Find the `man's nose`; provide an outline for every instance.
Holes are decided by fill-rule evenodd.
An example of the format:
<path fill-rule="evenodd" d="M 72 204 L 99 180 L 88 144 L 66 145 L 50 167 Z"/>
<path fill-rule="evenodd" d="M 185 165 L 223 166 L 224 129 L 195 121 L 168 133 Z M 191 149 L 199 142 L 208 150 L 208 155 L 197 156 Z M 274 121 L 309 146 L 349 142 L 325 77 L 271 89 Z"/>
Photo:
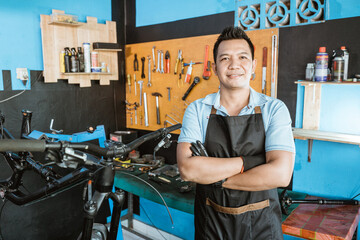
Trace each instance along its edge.
<path fill-rule="evenodd" d="M 229 69 L 239 69 L 241 66 L 241 61 L 237 59 L 231 59 L 229 66 Z"/>

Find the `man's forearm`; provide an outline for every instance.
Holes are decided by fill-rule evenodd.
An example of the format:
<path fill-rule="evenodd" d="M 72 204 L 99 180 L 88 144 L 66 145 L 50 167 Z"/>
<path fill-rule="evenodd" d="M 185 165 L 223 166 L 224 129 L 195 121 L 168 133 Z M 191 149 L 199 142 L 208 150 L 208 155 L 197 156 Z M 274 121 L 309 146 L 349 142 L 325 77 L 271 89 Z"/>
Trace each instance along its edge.
<path fill-rule="evenodd" d="M 235 175 L 240 173 L 242 166 L 242 162 L 241 158 L 224 158 L 202 157 L 192 157 L 187 160 L 187 163 L 181 164 L 180 171 L 181 175 L 184 180 L 190 181 L 203 184 L 210 184 Z"/>
<path fill-rule="evenodd" d="M 286 187 L 290 182 L 293 170 L 294 158 L 293 154 L 289 152 L 279 151 L 278 156 L 273 159 L 268 160 L 266 164 L 263 164 L 253 168 L 241 174 L 237 174 L 233 176 L 228 178 L 226 182 L 223 183 L 223 187 L 233 189 L 247 191 L 258 191 L 270 189 L 280 187 Z"/>

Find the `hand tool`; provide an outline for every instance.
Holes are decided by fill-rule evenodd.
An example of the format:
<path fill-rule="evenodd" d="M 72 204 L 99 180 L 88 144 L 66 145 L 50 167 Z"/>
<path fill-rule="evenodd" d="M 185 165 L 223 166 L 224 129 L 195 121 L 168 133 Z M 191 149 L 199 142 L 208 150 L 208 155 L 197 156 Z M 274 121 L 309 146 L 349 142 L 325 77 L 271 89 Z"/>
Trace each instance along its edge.
<path fill-rule="evenodd" d="M 170 92 L 171 88 L 169 87 L 167 87 L 168 91 L 168 101 L 172 100 L 171 99 Z"/>
<path fill-rule="evenodd" d="M 277 59 L 276 61 L 277 55 L 277 35 L 273 35 L 272 38 L 272 57 L 271 73 L 271 97 L 276 97 L 275 85 L 276 77 L 276 65 Z"/>
<path fill-rule="evenodd" d="M 137 96 L 137 85 L 136 87 L 137 82 L 136 78 L 136 74 L 134 72 L 134 88 L 135 96 Z"/>
<path fill-rule="evenodd" d="M 180 63 L 181 67 L 181 71 L 179 75 L 179 79 L 181 79 L 182 75 L 183 73 L 184 75 L 184 60 L 185 59 L 181 58 Z"/>
<path fill-rule="evenodd" d="M 156 108 L 157 120 L 157 124 L 160 125 L 160 118 L 159 103 L 159 96 L 162 97 L 162 93 L 161 95 L 159 92 L 155 92 L 151 94 L 156 97 Z"/>
<path fill-rule="evenodd" d="M 141 80 L 142 81 L 138 81 L 139 86 L 140 90 L 140 106 L 142 106 L 142 99 L 143 85 L 143 81 Z"/>
<path fill-rule="evenodd" d="M 208 80 L 210 78 L 211 74 L 210 61 L 208 61 L 208 55 L 209 45 L 206 45 L 205 48 L 205 54 L 204 65 L 203 74 L 202 78 L 205 80 Z"/>
<path fill-rule="evenodd" d="M 136 101 L 135 104 L 134 108 L 135 114 L 135 123 L 137 126 L 137 109 L 139 106 L 139 105 Z"/>
<path fill-rule="evenodd" d="M 160 72 L 160 53 L 161 55 L 160 50 L 157 50 L 157 56 L 158 54 L 157 59 L 158 57 L 157 62 L 157 67 L 156 72 Z"/>
<path fill-rule="evenodd" d="M 162 50 L 160 51 L 161 53 L 161 69 L 160 73 L 164 74 L 162 73 L 164 73 L 164 68 L 163 61 L 164 63 L 163 59 L 164 61 L 164 55 Z"/>
<path fill-rule="evenodd" d="M 192 61 L 189 63 L 184 63 L 184 66 L 189 66 L 185 77 L 185 81 L 186 83 L 190 83 L 191 76 L 192 72 L 192 65 L 196 64 L 200 64 L 203 62 L 192 62 Z"/>
<path fill-rule="evenodd" d="M 262 93 L 265 94 L 266 94 L 266 76 L 267 60 L 267 47 L 264 47 L 263 50 L 263 54 L 262 71 Z"/>
<path fill-rule="evenodd" d="M 165 73 L 170 73 L 170 56 L 169 51 L 166 51 L 165 56 Z"/>
<path fill-rule="evenodd" d="M 182 100 L 186 101 L 185 100 L 189 94 L 190 92 L 194 87 L 194 86 L 200 82 L 200 78 L 199 77 L 195 77 L 193 82 L 185 93 L 183 97 L 182 96 Z"/>
<path fill-rule="evenodd" d="M 156 71 L 156 67 L 155 54 L 155 47 L 154 45 L 152 49 L 153 63 L 153 70 L 151 71 L 155 72 Z"/>
<path fill-rule="evenodd" d="M 168 122 L 170 125 L 176 125 L 171 122 L 167 120 L 165 120 L 164 123 L 164 127 L 168 126 L 167 125 Z"/>
<path fill-rule="evenodd" d="M 138 65 L 137 54 L 135 54 L 134 63 L 134 71 L 138 71 L 139 69 L 138 70 Z"/>
<path fill-rule="evenodd" d="M 139 110 L 140 126 L 141 125 L 142 125 L 143 116 L 142 111 L 142 109 Z"/>
<path fill-rule="evenodd" d="M 142 64 L 142 69 L 141 78 L 144 79 L 145 77 L 144 69 L 145 61 L 145 57 L 143 57 L 141 58 Z"/>
<path fill-rule="evenodd" d="M 177 73 L 177 71 L 178 65 L 182 58 L 182 50 L 178 50 L 178 59 L 177 57 L 174 71 L 175 76 Z"/>
<path fill-rule="evenodd" d="M 129 93 L 131 93 L 131 77 L 129 73 L 127 76 L 127 81 L 129 88 Z"/>
<path fill-rule="evenodd" d="M 144 108 L 145 126 L 149 126 L 148 116 L 147 101 L 147 95 L 146 93 L 143 94 L 144 96 L 143 95 L 144 99 Z"/>
<path fill-rule="evenodd" d="M 181 123 L 169 115 L 167 114 L 166 113 L 165 117 L 168 117 L 177 123 Z"/>
<path fill-rule="evenodd" d="M 151 58 L 150 56 L 146 57 L 148 58 L 148 81 L 147 86 L 150 87 L 152 86 L 151 81 Z"/>

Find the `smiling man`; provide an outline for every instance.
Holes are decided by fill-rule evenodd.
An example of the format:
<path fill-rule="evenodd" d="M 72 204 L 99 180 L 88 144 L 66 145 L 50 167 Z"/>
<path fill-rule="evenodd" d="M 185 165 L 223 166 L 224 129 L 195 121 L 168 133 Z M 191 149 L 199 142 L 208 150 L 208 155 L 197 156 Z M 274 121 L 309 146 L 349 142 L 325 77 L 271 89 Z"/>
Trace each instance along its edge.
<path fill-rule="evenodd" d="M 250 86 L 250 80 L 254 74 L 256 63 L 254 56 L 254 47 L 251 41 L 244 31 L 236 27 L 227 27 L 219 36 L 214 46 L 214 60 L 213 69 L 220 82 L 220 88 L 218 92 L 197 100 L 190 104 L 185 113 L 177 150 L 177 160 L 181 175 L 184 180 L 196 182 L 195 213 L 195 239 L 267 239 L 283 239 L 281 227 L 281 212 L 276 187 L 286 187 L 290 182 L 293 170 L 295 149 L 291 126 L 291 121 L 288 110 L 284 103 L 278 100 L 256 92 Z M 192 143 L 198 141 L 202 142 L 209 156 L 195 156 L 190 148 Z"/>

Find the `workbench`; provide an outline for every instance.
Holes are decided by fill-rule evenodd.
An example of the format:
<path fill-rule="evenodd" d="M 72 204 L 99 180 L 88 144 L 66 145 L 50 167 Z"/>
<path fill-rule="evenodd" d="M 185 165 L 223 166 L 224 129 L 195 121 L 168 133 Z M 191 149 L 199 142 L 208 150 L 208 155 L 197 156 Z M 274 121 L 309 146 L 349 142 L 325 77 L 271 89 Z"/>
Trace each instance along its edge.
<path fill-rule="evenodd" d="M 299 237 L 299 239 L 323 239 L 350 240 L 352 237 L 359 222 L 360 213 L 359 206 L 326 205 L 308 204 L 292 204 L 287 210 L 289 215 L 282 215 L 282 227 L 284 234 Z M 137 170 L 133 172 L 127 171 L 118 171 L 115 178 L 115 186 L 129 193 L 129 199 L 132 200 L 132 195 L 136 195 L 160 204 L 163 204 L 161 197 L 150 187 L 145 183 L 137 178 L 140 178 L 149 183 L 160 192 L 168 206 L 168 207 L 192 214 L 194 213 L 194 203 L 195 191 L 193 188 L 190 192 L 180 193 L 178 189 L 179 185 L 184 184 L 177 180 L 178 176 L 172 178 L 167 176 L 166 178 L 172 180 L 171 184 L 159 183 L 148 179 L 148 175 Z M 287 195 L 293 199 L 315 198 L 302 193 L 288 191 Z M 128 207 L 129 207 L 128 214 L 133 214 L 132 209 L 132 203 L 129 202 Z M 129 222 L 132 216 L 128 217 Z"/>

